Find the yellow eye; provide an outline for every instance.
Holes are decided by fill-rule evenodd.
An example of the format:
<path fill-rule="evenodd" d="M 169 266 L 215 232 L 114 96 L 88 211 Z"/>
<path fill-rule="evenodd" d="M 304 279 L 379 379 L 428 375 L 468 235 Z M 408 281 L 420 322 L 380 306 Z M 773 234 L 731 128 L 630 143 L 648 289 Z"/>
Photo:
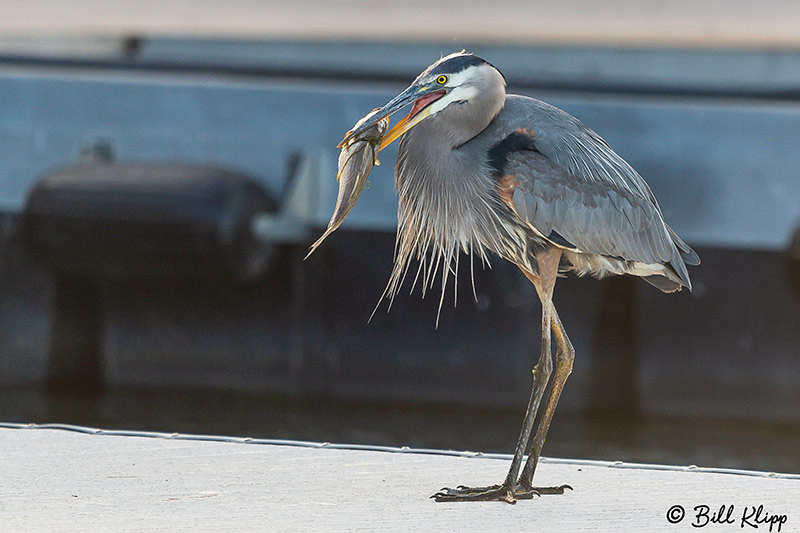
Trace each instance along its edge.
<path fill-rule="evenodd" d="M 436 80 L 438 84 L 443 85 L 445 84 L 448 80 L 447 76 L 443 75 L 440 75 Z"/>

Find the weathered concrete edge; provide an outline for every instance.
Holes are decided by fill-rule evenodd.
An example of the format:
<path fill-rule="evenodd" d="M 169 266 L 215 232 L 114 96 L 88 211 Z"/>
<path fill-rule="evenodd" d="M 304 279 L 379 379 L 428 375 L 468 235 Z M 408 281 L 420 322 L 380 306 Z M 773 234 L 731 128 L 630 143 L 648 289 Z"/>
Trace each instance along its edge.
<path fill-rule="evenodd" d="M 485 453 L 480 452 L 433 449 L 355 444 L 343 444 L 322 442 L 213 435 L 172 433 L 126 430 L 110 430 L 69 424 L 51 423 L 42 424 L 30 423 L 26 424 L 18 423 L 0 422 L 0 429 L 17 429 L 21 430 L 42 429 L 68 431 L 92 435 L 153 438 L 172 440 L 219 442 L 239 444 L 250 444 L 344 450 L 354 450 L 393 453 L 453 456 L 466 458 L 512 460 L 512 454 Z M 541 457 L 543 463 L 628 469 L 709 473 L 768 478 L 800 480 L 800 473 L 783 473 L 715 467 L 702 467 L 694 465 L 683 466 L 583 459 L 553 458 Z"/>

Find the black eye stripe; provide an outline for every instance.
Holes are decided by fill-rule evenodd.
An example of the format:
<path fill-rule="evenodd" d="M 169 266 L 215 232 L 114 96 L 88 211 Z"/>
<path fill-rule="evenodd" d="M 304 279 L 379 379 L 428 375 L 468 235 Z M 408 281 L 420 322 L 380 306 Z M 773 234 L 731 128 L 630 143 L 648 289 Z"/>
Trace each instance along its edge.
<path fill-rule="evenodd" d="M 467 54 L 462 55 L 456 55 L 440 63 L 434 68 L 432 69 L 431 74 L 455 73 L 460 72 L 471 66 L 480 66 L 488 63 L 484 60 L 475 56 Z"/>

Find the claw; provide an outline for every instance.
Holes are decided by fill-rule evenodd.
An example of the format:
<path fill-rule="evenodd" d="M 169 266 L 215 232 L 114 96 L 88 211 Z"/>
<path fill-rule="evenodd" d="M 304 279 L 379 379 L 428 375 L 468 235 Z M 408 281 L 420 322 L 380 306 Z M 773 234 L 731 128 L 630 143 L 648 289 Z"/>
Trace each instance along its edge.
<path fill-rule="evenodd" d="M 535 491 L 541 495 L 564 494 L 565 489 L 573 490 L 572 486 L 564 484 L 566 485 L 555 486 L 553 487 L 533 487 L 529 490 Z"/>
<path fill-rule="evenodd" d="M 518 500 L 528 500 L 547 494 L 563 494 L 565 489 L 573 489 L 568 485 L 564 485 L 552 487 L 532 487 L 519 484 L 512 491 L 505 484 L 482 487 L 469 487 L 459 484 L 455 489 L 444 488 L 430 497 L 438 502 L 459 501 L 503 501 L 513 504 Z"/>
<path fill-rule="evenodd" d="M 470 487 L 463 485 L 458 485 L 455 490 L 456 491 L 470 493 L 487 492 L 499 490 L 504 485 L 495 485 L 479 487 Z M 455 489 L 445 489 L 449 491 L 453 491 Z"/>
<path fill-rule="evenodd" d="M 447 488 L 443 491 L 437 493 L 433 495 L 433 499 L 438 502 L 457 501 L 504 501 L 513 504 L 517 501 L 514 492 L 504 485 L 487 487 L 472 488 L 460 485 L 455 489 Z"/>

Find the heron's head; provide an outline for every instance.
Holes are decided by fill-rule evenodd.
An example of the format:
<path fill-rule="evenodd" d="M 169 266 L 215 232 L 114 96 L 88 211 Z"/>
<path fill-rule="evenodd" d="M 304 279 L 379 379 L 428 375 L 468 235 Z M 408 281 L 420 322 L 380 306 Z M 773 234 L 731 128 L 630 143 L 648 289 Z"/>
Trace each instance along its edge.
<path fill-rule="evenodd" d="M 347 134 L 341 145 L 349 139 L 365 131 L 381 120 L 409 104 L 413 104 L 409 114 L 384 135 L 381 142 L 380 149 L 384 148 L 413 127 L 425 120 L 434 118 L 444 111 L 462 112 L 463 108 L 455 108 L 451 106 L 467 104 L 468 108 L 473 108 L 473 113 L 464 113 L 464 117 L 475 130 L 475 134 L 484 129 L 502 108 L 505 95 L 505 81 L 503 76 L 493 65 L 474 55 L 462 52 L 446 56 L 431 65 L 420 74 L 409 87 L 381 108 L 365 122 Z"/>

